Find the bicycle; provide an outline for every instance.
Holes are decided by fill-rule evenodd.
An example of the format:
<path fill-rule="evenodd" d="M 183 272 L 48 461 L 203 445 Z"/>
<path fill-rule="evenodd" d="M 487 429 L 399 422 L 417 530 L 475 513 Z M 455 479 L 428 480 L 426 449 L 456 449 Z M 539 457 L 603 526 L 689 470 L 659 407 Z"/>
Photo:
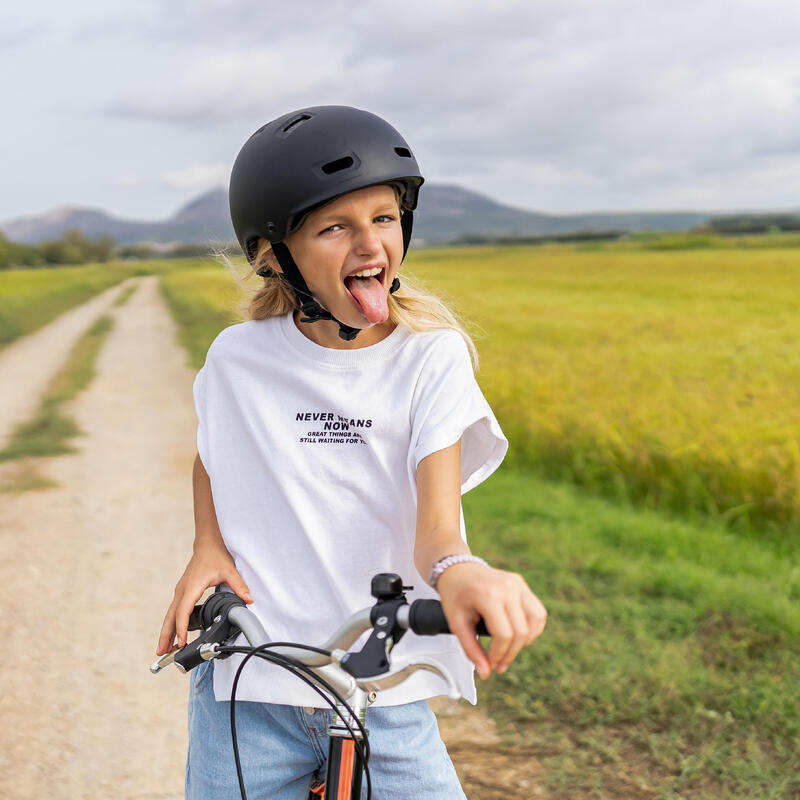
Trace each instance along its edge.
<path fill-rule="evenodd" d="M 376 604 L 354 613 L 321 647 L 285 642 L 269 642 L 260 621 L 236 594 L 218 589 L 203 604 L 195 606 L 189 620 L 189 630 L 201 630 L 200 635 L 183 647 L 166 654 L 149 666 L 154 675 L 172 662 L 185 674 L 211 658 L 226 658 L 235 653 L 245 654 L 234 678 L 231 694 L 231 733 L 241 798 L 247 800 L 239 756 L 235 724 L 236 691 L 241 673 L 250 658 L 259 657 L 288 669 L 315 689 L 334 711 L 333 721 L 328 729 L 329 749 L 325 782 L 309 788 L 308 800 L 361 800 L 362 777 L 366 777 L 367 800 L 371 798 L 368 731 L 365 727 L 366 709 L 376 698 L 379 691 L 398 685 L 419 669 L 437 673 L 448 683 L 448 697 L 459 700 L 461 694 L 449 669 L 433 658 L 413 657 L 391 665 L 389 652 L 409 629 L 418 635 L 450 634 L 440 601 L 433 599 L 419 599 L 409 604 L 405 593 L 414 587 L 404 586 L 400 576 L 392 573 L 380 573 L 371 579 L 371 592 Z M 372 632 L 359 652 L 347 652 L 359 637 L 372 627 Z M 490 635 L 481 619 L 475 629 L 478 636 Z M 241 632 L 250 646 L 232 645 Z"/>

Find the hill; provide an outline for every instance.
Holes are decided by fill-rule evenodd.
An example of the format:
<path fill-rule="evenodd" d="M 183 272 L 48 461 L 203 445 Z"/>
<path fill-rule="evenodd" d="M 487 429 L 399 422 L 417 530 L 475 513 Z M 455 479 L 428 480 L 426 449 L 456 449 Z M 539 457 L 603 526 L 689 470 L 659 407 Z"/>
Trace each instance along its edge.
<path fill-rule="evenodd" d="M 629 230 L 684 230 L 707 221 L 709 214 L 700 212 L 623 212 L 552 215 L 520 209 L 501 204 L 479 193 L 454 185 L 426 184 L 420 196 L 420 209 L 415 221 L 417 238 L 427 243 L 446 243 L 465 235 L 506 236 L 529 236 L 586 231 Z M 78 228 L 90 237 L 109 235 L 119 243 L 158 242 L 216 243 L 233 241 L 234 235 L 230 222 L 226 189 L 215 188 L 196 197 L 167 219 L 159 221 L 142 221 L 119 219 L 102 210 L 65 206 L 44 214 L 17 218 L 0 224 L 0 229 L 11 241 L 32 244 L 59 237 L 69 228 Z"/>

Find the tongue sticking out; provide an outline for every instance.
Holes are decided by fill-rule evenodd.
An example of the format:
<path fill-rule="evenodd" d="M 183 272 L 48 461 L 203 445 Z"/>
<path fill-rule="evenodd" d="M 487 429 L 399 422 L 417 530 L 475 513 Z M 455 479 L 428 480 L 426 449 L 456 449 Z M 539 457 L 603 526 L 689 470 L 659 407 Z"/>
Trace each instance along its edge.
<path fill-rule="evenodd" d="M 381 282 L 374 277 L 348 277 L 345 281 L 346 287 L 354 300 L 359 310 L 370 323 L 382 323 L 388 319 L 388 313 L 387 294 Z"/>

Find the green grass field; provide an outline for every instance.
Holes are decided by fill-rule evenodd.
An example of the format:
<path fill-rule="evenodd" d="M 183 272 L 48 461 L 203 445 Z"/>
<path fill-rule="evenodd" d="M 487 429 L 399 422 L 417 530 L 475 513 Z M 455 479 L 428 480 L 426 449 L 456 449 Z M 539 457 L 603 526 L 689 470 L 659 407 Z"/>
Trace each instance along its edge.
<path fill-rule="evenodd" d="M 191 366 L 198 369 L 202 366 L 208 347 L 221 329 L 235 322 L 242 321 L 236 307 L 241 297 L 239 289 L 223 266 L 206 261 L 196 269 L 179 270 L 163 276 L 160 282 L 162 292 L 173 316 L 179 325 L 180 342 L 188 352 Z"/>
<path fill-rule="evenodd" d="M 800 798 L 800 566 L 797 537 L 800 358 L 796 345 L 800 331 L 800 256 L 792 250 L 642 250 L 541 247 L 417 251 L 407 268 L 476 324 L 482 366 L 478 379 L 511 441 L 510 455 L 501 470 L 463 500 L 471 546 L 496 564 L 522 573 L 551 612 L 545 636 L 520 656 L 509 671 L 480 685 L 479 694 L 510 740 L 525 745 L 543 765 L 545 786 L 558 797 L 678 799 Z M 163 290 L 183 327 L 183 340 L 196 368 L 218 329 L 236 319 L 237 290 L 222 266 L 164 276 Z"/>
<path fill-rule="evenodd" d="M 799 530 L 800 450 L 800 350 L 800 257 L 796 251 L 614 252 L 508 250 L 446 251 L 422 254 L 412 263 L 415 270 L 456 297 L 461 308 L 490 334 L 481 344 L 484 368 L 480 380 L 492 405 L 514 433 L 513 458 L 552 478 L 567 480 L 625 501 L 692 514 L 714 516 L 743 529 L 773 521 L 778 531 Z M 459 286 L 481 286 L 479 293 Z"/>
<path fill-rule="evenodd" d="M 198 261 L 184 260 L 154 261 L 139 262 L 117 262 L 106 264 L 92 264 L 73 267 L 17 269 L 0 271 L 0 349 L 20 336 L 32 333 L 62 313 L 129 277 L 148 274 L 161 274 L 177 269 L 185 269 Z"/>
<path fill-rule="evenodd" d="M 796 557 L 782 556 L 758 541 L 717 527 L 666 519 L 658 513 L 624 509 L 607 500 L 589 498 L 577 488 L 546 481 L 523 470 L 505 467 L 463 499 L 471 547 L 495 565 L 521 572 L 550 610 L 547 630 L 534 646 L 523 651 L 507 673 L 480 683 L 479 696 L 513 741 L 524 743 L 542 764 L 545 784 L 558 797 L 634 798 L 712 800 L 728 798 L 800 798 L 800 568 Z"/>
<path fill-rule="evenodd" d="M 121 281 L 133 274 L 132 267 L 99 264 L 74 267 L 6 270 L 0 273 L 0 347 L 8 344 L 19 336 L 31 333 L 50 321 L 60 314 Z"/>

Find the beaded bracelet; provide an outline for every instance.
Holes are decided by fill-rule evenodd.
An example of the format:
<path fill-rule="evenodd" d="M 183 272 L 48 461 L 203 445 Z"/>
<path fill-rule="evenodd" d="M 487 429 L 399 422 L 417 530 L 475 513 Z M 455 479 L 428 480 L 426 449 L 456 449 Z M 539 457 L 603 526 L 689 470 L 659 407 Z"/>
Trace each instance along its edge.
<path fill-rule="evenodd" d="M 485 566 L 489 566 L 485 560 L 479 557 L 469 554 L 454 554 L 442 558 L 435 563 L 433 567 L 428 581 L 429 585 L 435 589 L 438 579 L 445 570 L 454 564 L 466 562 L 472 562 L 481 564 Z"/>

